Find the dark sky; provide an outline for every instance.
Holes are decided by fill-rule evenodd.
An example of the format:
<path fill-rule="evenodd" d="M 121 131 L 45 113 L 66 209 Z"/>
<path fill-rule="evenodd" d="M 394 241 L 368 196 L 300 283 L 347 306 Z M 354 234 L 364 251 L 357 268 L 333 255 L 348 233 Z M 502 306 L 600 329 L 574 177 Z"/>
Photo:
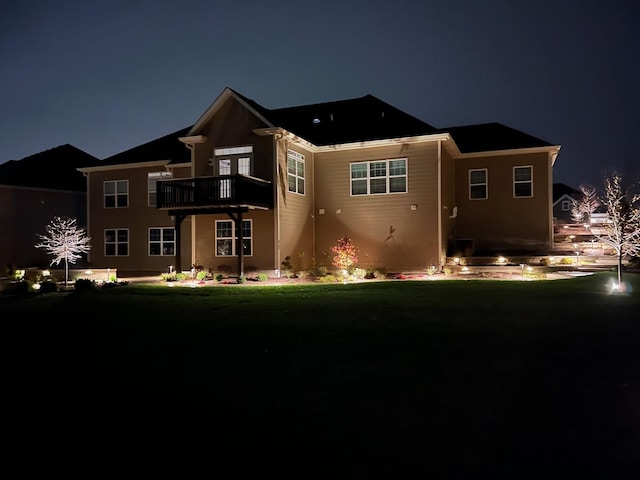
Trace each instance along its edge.
<path fill-rule="evenodd" d="M 636 0 L 533 0 L 353 1 L 345 0 L 256 2 L 203 0 L 155 1 L 38 0 L 27 2 L 2 2 L 0 9 L 0 162 L 21 158 L 68 142 L 100 159 L 193 124 L 227 85 L 269 109 L 373 95 L 437 127 L 497 121 L 562 146 L 554 171 L 554 181 L 577 187 L 583 182 L 600 188 L 604 175 L 616 168 L 628 179 L 637 179 L 640 163 L 635 149 L 640 103 L 640 3 Z"/>

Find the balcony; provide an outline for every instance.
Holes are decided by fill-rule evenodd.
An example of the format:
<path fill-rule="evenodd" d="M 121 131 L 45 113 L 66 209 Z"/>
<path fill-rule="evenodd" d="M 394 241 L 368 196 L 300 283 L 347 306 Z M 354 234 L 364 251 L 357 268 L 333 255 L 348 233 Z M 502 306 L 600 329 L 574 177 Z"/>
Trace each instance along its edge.
<path fill-rule="evenodd" d="M 158 209 L 178 211 L 190 211 L 201 210 L 205 213 L 211 211 L 219 211 L 230 208 L 273 209 L 273 192 L 272 183 L 258 178 L 241 175 L 232 175 L 230 176 L 221 176 L 186 178 L 158 181 L 156 191 L 157 195 L 156 204 Z"/>

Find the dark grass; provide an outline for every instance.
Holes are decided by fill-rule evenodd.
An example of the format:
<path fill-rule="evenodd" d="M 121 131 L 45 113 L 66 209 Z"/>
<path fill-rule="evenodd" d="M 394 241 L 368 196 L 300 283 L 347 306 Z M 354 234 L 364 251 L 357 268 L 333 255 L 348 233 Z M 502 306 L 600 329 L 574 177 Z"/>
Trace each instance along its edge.
<path fill-rule="evenodd" d="M 91 292 L 58 293 L 28 297 L 0 296 L 6 437 L 11 440 L 10 455 L 26 478 L 258 478 L 607 478 L 639 478 L 640 462 L 640 276 L 628 275 L 633 291 L 611 296 L 606 286 L 613 274 L 604 273 L 577 279 L 533 282 L 477 281 L 399 281 L 345 285 L 237 286 L 197 288 L 129 285 Z"/>

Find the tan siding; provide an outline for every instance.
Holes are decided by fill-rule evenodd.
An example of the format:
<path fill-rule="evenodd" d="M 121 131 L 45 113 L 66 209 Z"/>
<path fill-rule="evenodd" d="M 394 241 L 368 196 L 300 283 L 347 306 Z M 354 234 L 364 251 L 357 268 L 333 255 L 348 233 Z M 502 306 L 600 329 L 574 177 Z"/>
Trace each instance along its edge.
<path fill-rule="evenodd" d="M 255 210 L 243 214 L 243 220 L 252 220 L 252 227 L 253 251 L 251 256 L 243 256 L 245 272 L 249 273 L 254 269 L 262 271 L 272 271 L 274 262 L 273 255 L 273 212 Z M 222 270 L 221 265 L 230 265 L 232 272 L 237 273 L 238 260 L 237 256 L 216 256 L 215 245 L 215 221 L 228 221 L 232 219 L 227 215 L 197 215 L 196 220 L 196 264 L 201 266 L 213 272 Z"/>
<path fill-rule="evenodd" d="M 148 228 L 153 227 L 174 227 L 174 222 L 165 211 L 148 206 L 147 173 L 152 172 L 163 171 L 163 167 L 140 167 L 106 171 L 90 172 L 89 177 L 90 207 L 90 221 L 88 232 L 92 239 L 90 257 L 91 266 L 95 268 L 117 268 L 119 272 L 167 272 L 169 264 L 173 266 L 175 256 L 148 256 Z M 103 182 L 113 180 L 129 180 L 129 207 L 104 209 Z M 124 229 L 129 229 L 129 256 L 104 256 L 104 229 Z M 189 268 L 191 264 L 189 220 L 182 222 L 182 268 Z"/>
<path fill-rule="evenodd" d="M 458 208 L 457 231 L 457 238 L 473 238 L 476 252 L 486 250 L 518 251 L 541 250 L 549 247 L 551 241 L 550 234 L 551 217 L 548 205 L 550 188 L 549 179 L 549 162 L 547 153 L 537 153 L 490 157 L 457 159 L 456 186 Z M 533 166 L 533 198 L 513 198 L 513 166 Z M 488 200 L 469 200 L 469 186 L 468 181 L 469 169 L 487 168 L 488 178 Z"/>
<path fill-rule="evenodd" d="M 316 185 L 322 185 L 316 193 L 316 250 L 318 257 L 330 265 L 333 254 L 330 249 L 344 235 L 349 236 L 359 249 L 359 265 L 364 268 L 381 267 L 394 271 L 425 269 L 429 265 L 439 263 L 439 247 L 437 217 L 438 205 L 438 169 L 437 142 L 415 144 L 316 154 Z M 408 193 L 360 196 L 350 196 L 350 162 L 368 161 L 408 157 Z M 411 210 L 411 205 L 415 205 L 417 210 Z M 324 208 L 324 215 L 318 212 Z"/>
<path fill-rule="evenodd" d="M 289 256 L 291 263 L 295 270 L 307 270 L 311 268 L 314 255 L 313 229 L 314 169 L 314 158 L 311 153 L 297 146 L 289 144 L 285 141 L 280 141 L 278 152 L 278 178 L 279 190 L 278 209 L 280 228 L 280 242 L 279 246 L 280 266 L 285 257 Z M 305 191 L 304 195 L 288 191 L 287 154 L 287 149 L 293 150 L 305 156 Z"/>

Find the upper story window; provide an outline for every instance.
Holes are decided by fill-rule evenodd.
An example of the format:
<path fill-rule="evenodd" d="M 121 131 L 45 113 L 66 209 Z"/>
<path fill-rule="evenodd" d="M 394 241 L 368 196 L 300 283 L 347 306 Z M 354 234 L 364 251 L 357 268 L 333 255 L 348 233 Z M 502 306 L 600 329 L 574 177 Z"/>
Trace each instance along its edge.
<path fill-rule="evenodd" d="M 171 227 L 160 227 L 156 228 L 149 228 L 149 256 L 171 256 L 175 255 L 175 229 Z"/>
<path fill-rule="evenodd" d="M 149 172 L 148 175 L 148 205 L 155 207 L 157 200 L 157 181 L 161 180 L 172 179 L 172 172 Z"/>
<path fill-rule="evenodd" d="M 407 158 L 399 158 L 379 161 L 363 162 L 359 162 L 351 163 L 351 195 L 366 195 L 396 193 L 407 193 Z"/>
<path fill-rule="evenodd" d="M 561 207 L 562 211 L 570 211 L 571 207 L 571 202 L 568 200 L 563 200 L 561 203 Z"/>
<path fill-rule="evenodd" d="M 222 148 L 218 148 L 214 149 L 214 158 L 210 162 L 211 166 L 218 169 L 214 175 L 236 175 L 234 174 L 248 175 L 252 175 L 252 166 L 253 148 L 250 144 L 249 146 L 242 146 Z"/>
<path fill-rule="evenodd" d="M 105 256 L 129 256 L 129 229 L 105 229 L 104 246 Z"/>
<path fill-rule="evenodd" d="M 115 181 L 105 181 L 103 185 L 104 197 L 104 208 L 119 208 L 128 207 L 128 180 L 117 180 Z"/>
<path fill-rule="evenodd" d="M 487 169 L 473 169 L 469 171 L 469 200 L 480 199 L 487 199 L 488 197 Z"/>
<path fill-rule="evenodd" d="M 287 154 L 288 189 L 288 191 L 303 194 L 305 193 L 305 158 L 302 154 L 288 149 Z"/>
<path fill-rule="evenodd" d="M 529 197 L 533 197 L 532 184 L 532 166 L 519 166 L 513 168 L 513 179 L 514 181 L 513 192 L 515 198 Z"/>

